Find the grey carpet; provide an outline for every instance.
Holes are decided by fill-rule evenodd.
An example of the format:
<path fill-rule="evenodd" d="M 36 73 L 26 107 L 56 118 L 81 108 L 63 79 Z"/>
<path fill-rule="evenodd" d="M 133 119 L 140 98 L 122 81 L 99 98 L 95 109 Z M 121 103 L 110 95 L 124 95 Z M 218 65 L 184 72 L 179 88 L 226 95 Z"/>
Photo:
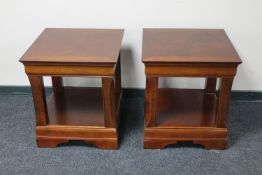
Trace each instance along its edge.
<path fill-rule="evenodd" d="M 124 94 L 124 100 L 122 104 L 121 129 L 121 142 L 119 150 L 101 150 L 81 142 L 74 142 L 62 145 L 55 149 L 37 148 L 35 142 L 34 126 L 35 122 L 33 109 L 32 96 L 24 94 L 12 95 L 0 95 L 0 174 L 41 174 L 45 175 L 50 174 L 105 174 L 109 175 L 126 174 L 229 174 L 262 174 L 262 101 L 247 101 L 239 100 L 231 101 L 229 116 L 229 149 L 222 151 L 210 150 L 206 150 L 199 146 L 188 143 L 183 143 L 160 150 L 143 150 L 143 95 L 134 93 L 132 94 Z"/>

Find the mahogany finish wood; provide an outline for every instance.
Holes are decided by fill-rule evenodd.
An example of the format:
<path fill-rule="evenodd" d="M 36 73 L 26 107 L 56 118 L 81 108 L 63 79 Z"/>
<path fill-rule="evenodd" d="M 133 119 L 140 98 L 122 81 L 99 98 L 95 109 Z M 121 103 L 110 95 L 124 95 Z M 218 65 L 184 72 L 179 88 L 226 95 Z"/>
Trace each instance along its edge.
<path fill-rule="evenodd" d="M 102 79 L 102 83 L 103 89 L 102 87 L 104 102 L 105 120 L 105 126 L 108 127 L 115 128 L 117 124 L 116 121 L 116 114 L 115 99 L 116 91 L 114 91 L 114 81 L 112 78 L 104 77 Z"/>
<path fill-rule="evenodd" d="M 146 121 L 145 125 L 148 127 L 151 127 L 156 126 L 157 120 L 156 122 L 157 112 L 157 108 L 155 107 L 157 104 L 157 95 L 158 89 L 157 91 L 158 85 L 158 78 L 156 77 L 151 77 L 146 79 L 146 93 L 145 102 L 147 107 L 145 111 L 145 119 L 146 117 L 145 123 Z"/>
<path fill-rule="evenodd" d="M 219 29 L 144 29 L 143 34 L 143 49 L 142 60 L 145 65 L 146 83 L 144 148 L 156 149 L 163 148 L 170 144 L 175 144 L 180 141 L 191 141 L 196 144 L 200 144 L 209 149 L 225 149 L 227 144 L 227 129 L 226 125 L 230 94 L 232 83 L 237 71 L 237 68 L 241 61 L 231 42 L 224 31 Z M 197 89 L 158 89 L 158 77 L 172 77 L 174 76 L 179 77 L 206 77 L 206 84 L 205 89 L 201 90 Z M 216 91 L 216 86 L 217 78 L 221 79 L 218 94 Z"/>
<path fill-rule="evenodd" d="M 96 145 L 98 148 L 107 149 L 114 149 L 118 148 L 118 129 L 119 113 L 121 97 L 121 77 L 120 50 L 123 33 L 123 30 L 117 29 L 45 29 L 23 56 L 20 60 L 25 66 L 25 71 L 29 78 L 31 84 L 35 108 L 37 125 L 36 128 L 36 139 L 38 147 L 55 147 L 59 144 L 73 140 L 79 140 Z M 102 88 L 86 88 L 64 87 L 63 82 L 63 76 L 100 76 L 102 79 Z M 47 104 L 44 89 L 43 76 L 51 76 L 53 88 L 53 92 Z"/>
<path fill-rule="evenodd" d="M 52 81 L 52 85 L 54 94 L 59 95 L 59 94 L 63 94 L 64 90 L 63 85 L 63 78 L 61 77 L 51 77 Z"/>
<path fill-rule="evenodd" d="M 48 110 L 49 120 L 49 125 L 62 125 L 85 126 L 97 126 L 101 127 L 105 126 L 103 107 L 102 91 L 101 88 L 91 88 L 69 87 L 64 87 L 64 94 L 59 95 L 55 95 L 55 93 L 51 94 L 49 98 L 47 106 Z"/>
<path fill-rule="evenodd" d="M 216 91 L 217 78 L 206 78 L 205 93 L 215 93 Z"/>
<path fill-rule="evenodd" d="M 82 64 L 99 63 L 112 63 L 116 64 L 118 60 L 119 50 L 121 46 L 122 38 L 123 34 L 123 30 L 119 29 L 78 29 L 46 28 L 26 52 L 21 59 L 21 62 L 28 63 L 63 63 L 61 64 L 70 63 L 76 64 L 78 63 Z"/>
<path fill-rule="evenodd" d="M 187 89 L 180 89 L 162 88 L 158 90 L 158 97 L 157 101 L 158 105 L 158 114 L 157 121 L 158 119 L 157 127 L 162 128 L 175 127 L 179 128 L 180 127 L 184 128 L 185 127 L 211 127 L 215 126 L 216 104 L 217 98 L 215 94 L 205 94 L 203 90 Z"/>
<path fill-rule="evenodd" d="M 28 76 L 31 86 L 35 109 L 36 119 L 36 125 L 48 125 L 49 121 L 47 109 L 46 97 L 44 87 L 43 77 L 37 76 Z"/>
<path fill-rule="evenodd" d="M 175 63 L 226 63 L 230 63 L 237 64 L 241 62 L 240 58 L 234 48 L 226 34 L 224 30 L 220 29 L 144 29 L 143 40 L 143 62 Z"/>
<path fill-rule="evenodd" d="M 229 100 L 228 100 L 230 97 L 230 93 L 233 81 L 233 77 L 229 78 L 221 78 L 219 89 L 219 94 L 217 110 L 216 126 L 219 127 L 223 128 L 226 127 L 227 115 L 228 110 L 229 106 Z"/>

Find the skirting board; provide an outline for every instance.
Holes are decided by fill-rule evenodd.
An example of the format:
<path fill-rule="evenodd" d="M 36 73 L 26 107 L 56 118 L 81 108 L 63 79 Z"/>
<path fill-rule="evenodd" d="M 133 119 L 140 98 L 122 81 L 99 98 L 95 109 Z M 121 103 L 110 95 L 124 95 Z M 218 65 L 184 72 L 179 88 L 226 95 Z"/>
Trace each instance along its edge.
<path fill-rule="evenodd" d="M 261 101 L 262 103 L 262 90 L 261 92 L 257 91 L 232 91 L 231 96 L 231 100 L 244 101 Z M 28 86 L 0 86 L 0 95 L 30 95 L 31 97 L 31 88 Z M 146 89 L 136 88 L 123 88 L 123 95 L 126 97 L 140 97 L 144 98 L 145 90 Z M 51 87 L 46 87 L 46 94 L 48 95 L 51 93 L 52 89 Z"/>

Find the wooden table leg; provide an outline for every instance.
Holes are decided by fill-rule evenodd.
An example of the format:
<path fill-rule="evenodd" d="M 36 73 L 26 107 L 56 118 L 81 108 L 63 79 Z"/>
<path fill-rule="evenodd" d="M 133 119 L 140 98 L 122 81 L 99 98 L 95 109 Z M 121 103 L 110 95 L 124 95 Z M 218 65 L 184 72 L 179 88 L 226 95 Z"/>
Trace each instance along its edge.
<path fill-rule="evenodd" d="M 216 117 L 216 127 L 221 128 L 226 128 L 227 117 L 228 107 L 229 109 L 229 104 L 231 89 L 234 77 L 230 77 L 228 78 L 221 78 L 221 80 L 219 86 L 219 92 L 218 101 Z"/>
<path fill-rule="evenodd" d="M 158 82 L 158 77 L 147 77 L 146 80 L 146 96 L 145 101 L 146 99 L 145 110 L 145 123 L 146 127 L 153 127 L 157 125 L 157 102 Z"/>
<path fill-rule="evenodd" d="M 53 91 L 55 95 L 62 94 L 63 94 L 64 90 L 63 85 L 63 78 L 61 77 L 51 77 L 52 79 L 52 83 Z"/>
<path fill-rule="evenodd" d="M 105 127 L 114 128 L 116 128 L 116 115 L 115 94 L 114 81 L 113 77 L 103 77 L 102 79 L 102 83 L 103 101 L 104 105 L 105 121 Z"/>
<path fill-rule="evenodd" d="M 216 92 L 216 88 L 217 78 L 206 78 L 205 93 L 215 93 Z"/>
<path fill-rule="evenodd" d="M 47 125 L 49 122 L 47 108 L 45 92 L 44 88 L 43 77 L 41 76 L 28 76 L 31 85 L 33 97 L 35 110 L 36 116 L 36 125 L 39 126 Z"/>
<path fill-rule="evenodd" d="M 116 84 L 114 81 L 114 77 L 103 77 L 102 80 L 102 85 L 103 103 L 104 107 L 105 123 L 105 127 L 108 128 L 115 128 L 116 130 L 116 134 L 118 137 L 118 131 L 117 127 L 118 121 L 117 123 L 116 108 L 116 90 L 114 86 Z M 107 149 L 117 149 L 118 147 L 118 140 L 116 137 L 115 139 L 110 141 L 106 140 L 97 141 L 92 144 L 94 144 L 98 147 L 100 148 Z"/>
<path fill-rule="evenodd" d="M 63 100 L 55 101 L 56 107 L 57 107 L 57 111 L 63 111 L 65 106 L 64 91 L 63 82 L 63 78 L 61 77 L 55 77 L 53 76 L 51 77 L 52 81 L 52 85 L 53 93 L 55 96 L 59 96 L 60 99 L 64 99 Z"/>

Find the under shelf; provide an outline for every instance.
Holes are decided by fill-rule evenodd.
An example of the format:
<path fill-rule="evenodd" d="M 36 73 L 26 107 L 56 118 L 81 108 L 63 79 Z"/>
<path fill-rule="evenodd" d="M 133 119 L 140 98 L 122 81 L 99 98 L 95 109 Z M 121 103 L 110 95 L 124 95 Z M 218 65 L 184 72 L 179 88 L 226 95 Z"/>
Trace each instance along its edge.
<path fill-rule="evenodd" d="M 102 92 L 101 88 L 94 88 L 64 87 L 64 95 L 56 95 L 52 94 L 50 97 L 47 105 L 49 118 L 49 125 L 60 125 L 81 126 L 93 126 L 104 127 L 105 125 L 104 118 L 103 105 Z"/>
<path fill-rule="evenodd" d="M 217 97 L 215 93 L 207 94 L 204 93 L 204 90 L 198 89 L 182 89 L 160 88 L 158 91 L 158 127 L 162 128 L 162 127 L 166 128 L 170 127 L 171 128 L 175 128 L 198 127 L 215 127 L 215 117 L 216 111 Z"/>

